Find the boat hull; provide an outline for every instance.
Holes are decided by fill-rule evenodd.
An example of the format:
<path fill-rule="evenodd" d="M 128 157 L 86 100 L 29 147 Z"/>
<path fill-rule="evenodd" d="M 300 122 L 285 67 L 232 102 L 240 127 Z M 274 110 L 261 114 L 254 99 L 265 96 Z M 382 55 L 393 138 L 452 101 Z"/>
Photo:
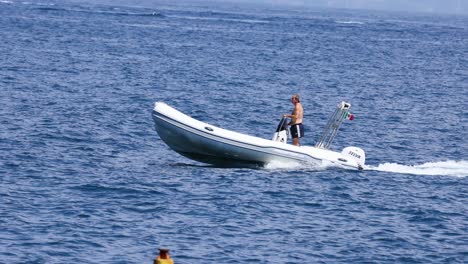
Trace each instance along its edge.
<path fill-rule="evenodd" d="M 300 162 L 310 160 L 310 157 L 299 157 L 302 155 L 291 155 L 287 153 L 279 154 L 272 153 L 271 149 L 267 150 L 261 147 L 213 135 L 181 123 L 157 112 L 153 110 L 153 116 L 156 130 L 161 139 L 172 149 L 178 153 L 186 157 L 201 162 L 221 166 L 260 166 L 274 161 L 285 162 Z"/>

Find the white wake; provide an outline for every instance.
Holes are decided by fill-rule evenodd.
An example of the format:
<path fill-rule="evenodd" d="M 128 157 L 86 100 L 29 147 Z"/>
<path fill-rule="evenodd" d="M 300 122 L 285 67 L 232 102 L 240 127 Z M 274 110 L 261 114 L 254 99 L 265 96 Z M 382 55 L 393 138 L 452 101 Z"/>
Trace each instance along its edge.
<path fill-rule="evenodd" d="M 365 169 L 370 170 L 399 173 L 421 175 L 436 175 L 447 176 L 464 177 L 468 176 L 468 161 L 460 160 L 462 161 L 457 161 L 447 160 L 449 161 L 430 162 L 419 165 L 409 166 L 411 165 L 405 165 L 394 163 L 388 163 L 380 164 L 377 166 L 369 166 Z"/>
<path fill-rule="evenodd" d="M 297 170 L 318 171 L 322 171 L 327 169 L 331 167 L 342 167 L 338 165 L 325 160 L 322 161 L 313 162 L 307 163 L 301 162 L 297 162 L 289 161 L 291 162 L 279 161 L 274 161 L 264 165 L 264 169 L 269 170 L 284 170 L 289 171 L 289 170 L 293 171 Z"/>

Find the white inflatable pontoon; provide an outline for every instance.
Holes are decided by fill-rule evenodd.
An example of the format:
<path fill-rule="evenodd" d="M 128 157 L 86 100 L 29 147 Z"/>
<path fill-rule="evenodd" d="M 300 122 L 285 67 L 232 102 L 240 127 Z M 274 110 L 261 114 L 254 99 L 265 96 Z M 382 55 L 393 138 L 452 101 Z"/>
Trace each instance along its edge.
<path fill-rule="evenodd" d="M 205 163 L 227 167 L 247 167 L 267 164 L 271 162 L 309 162 L 320 164 L 323 160 L 349 168 L 362 169 L 365 162 L 365 154 L 362 149 L 355 147 L 345 147 L 341 153 L 330 150 L 330 145 L 335 137 L 339 127 L 344 119 L 349 116 L 350 103 L 341 102 L 330 119 L 318 143 L 314 146 L 295 146 L 287 143 L 288 130 L 286 125 L 287 121 L 284 117 L 278 126 L 272 140 L 251 136 L 224 129 L 196 120 L 161 102 L 156 102 L 152 115 L 156 130 L 160 137 L 171 149 L 188 158 Z"/>

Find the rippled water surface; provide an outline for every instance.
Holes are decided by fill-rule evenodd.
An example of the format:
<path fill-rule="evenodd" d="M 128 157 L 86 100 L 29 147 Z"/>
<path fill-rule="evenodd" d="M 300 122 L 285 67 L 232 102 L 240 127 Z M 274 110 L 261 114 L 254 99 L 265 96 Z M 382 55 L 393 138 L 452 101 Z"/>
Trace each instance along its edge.
<path fill-rule="evenodd" d="M 467 17 L 388 13 L 323 9 L 301 10 L 262 6 L 153 2 L 142 8 L 56 1 L 13 1 L 0 1 L 0 263 L 151 263 L 160 247 L 169 247 L 175 263 L 464 263 L 468 258 L 468 168 L 467 145 L 468 58 Z M 197 119 L 228 129 L 269 139 L 281 115 L 291 110 L 290 95 L 297 92 L 301 94 L 305 112 L 306 137 L 301 140 L 304 145 L 314 145 L 336 104 L 342 100 L 351 101 L 355 121 L 344 123 L 332 148 L 338 151 L 351 144 L 366 150 L 368 169 L 363 171 L 352 171 L 326 166 L 271 164 L 259 169 L 213 167 L 189 160 L 170 150 L 155 133 L 151 112 L 155 101 L 162 101 Z"/>

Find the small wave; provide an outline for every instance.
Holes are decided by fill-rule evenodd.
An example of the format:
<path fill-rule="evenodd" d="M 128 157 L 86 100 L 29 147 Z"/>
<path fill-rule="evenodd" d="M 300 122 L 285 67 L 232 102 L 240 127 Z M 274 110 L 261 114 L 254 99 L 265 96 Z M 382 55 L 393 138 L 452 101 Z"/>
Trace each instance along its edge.
<path fill-rule="evenodd" d="M 13 2 L 12 1 L 4 0 L 0 0 L 0 3 L 8 4 L 12 4 Z"/>
<path fill-rule="evenodd" d="M 460 160 L 462 161 L 457 161 L 447 160 L 449 161 L 430 162 L 419 165 L 409 166 L 411 165 L 405 165 L 394 163 L 388 163 L 380 164 L 376 167 L 370 166 L 366 169 L 370 170 L 390 172 L 409 174 L 420 175 L 438 175 L 447 176 L 464 177 L 468 176 L 468 161 Z"/>
<path fill-rule="evenodd" d="M 106 15 L 121 16 L 131 16 L 150 17 L 157 17 L 161 18 L 165 17 L 163 14 L 156 12 L 139 13 L 125 12 L 104 11 L 103 11 L 80 11 L 82 12 L 93 13 Z"/>
<path fill-rule="evenodd" d="M 36 10 L 43 11 L 69 11 L 69 10 L 62 8 L 50 6 L 45 6 L 43 7 L 39 7 L 35 8 Z"/>
<path fill-rule="evenodd" d="M 228 22 L 243 23 L 268 23 L 270 22 L 265 20 L 247 19 L 230 18 L 212 17 L 208 17 L 190 16 L 184 16 L 172 15 L 167 17 L 173 18 L 191 20 L 197 20 L 216 21 Z"/>
<path fill-rule="evenodd" d="M 363 25 L 364 23 L 365 22 L 353 21 L 335 21 L 335 23 L 342 24 L 354 24 Z"/>
<path fill-rule="evenodd" d="M 100 15 L 121 16 L 125 16 L 148 17 L 153 17 L 162 18 L 166 17 L 164 15 L 160 13 L 155 11 L 149 12 L 132 12 L 118 11 L 96 10 L 91 10 L 79 8 L 71 8 L 69 9 L 51 6 L 41 6 L 36 8 L 36 10 L 42 11 L 46 11 L 69 12 L 75 12 L 79 13 L 96 14 Z"/>

